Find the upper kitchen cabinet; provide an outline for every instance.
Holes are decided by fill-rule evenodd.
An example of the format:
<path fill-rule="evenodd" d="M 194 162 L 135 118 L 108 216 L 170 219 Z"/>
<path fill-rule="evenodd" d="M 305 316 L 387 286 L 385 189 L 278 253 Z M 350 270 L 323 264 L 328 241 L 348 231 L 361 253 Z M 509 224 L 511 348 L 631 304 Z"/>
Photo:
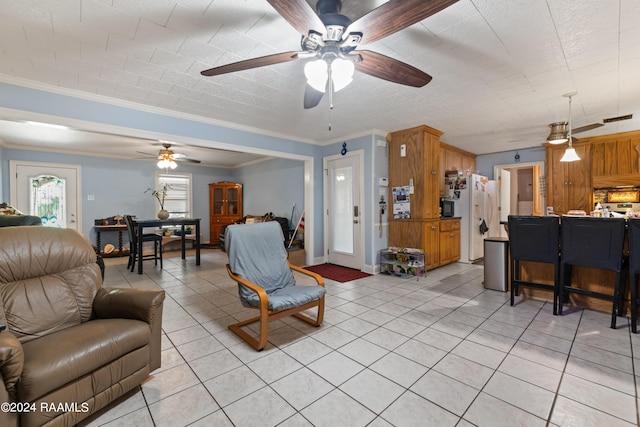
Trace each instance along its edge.
<path fill-rule="evenodd" d="M 440 169 L 439 161 L 440 153 L 440 137 L 443 133 L 428 126 L 424 125 L 413 128 L 390 133 L 387 137 L 389 145 L 389 201 L 393 204 L 393 196 L 391 192 L 393 187 L 408 186 L 413 183 L 413 192 L 410 196 L 411 219 L 423 220 L 428 219 L 439 219 Z"/>
<path fill-rule="evenodd" d="M 588 214 L 593 208 L 592 198 L 593 190 L 591 175 L 591 144 L 579 142 L 572 144 L 581 160 L 573 162 L 560 162 L 568 144 L 556 145 L 547 145 L 546 154 L 546 160 L 547 206 L 552 206 L 556 214 L 565 214 L 570 210 L 583 210 Z"/>
<path fill-rule="evenodd" d="M 636 186 L 640 186 L 640 131 L 633 131 L 581 139 L 580 142 L 584 141 L 590 143 L 592 147 L 592 166 L 593 186 L 596 188 L 602 188 L 629 185 Z"/>
<path fill-rule="evenodd" d="M 441 171 L 443 173 L 447 171 L 459 171 L 465 173 L 475 173 L 475 165 L 476 155 L 467 151 L 461 149 L 442 142 L 440 144 L 442 150 L 441 153 L 444 153 L 444 158 L 441 163 L 443 168 Z"/>
<path fill-rule="evenodd" d="M 461 149 L 442 142 L 440 144 L 440 160 L 439 164 L 440 168 L 439 174 L 440 176 L 439 191 L 440 195 L 444 195 L 445 191 L 445 172 L 457 171 L 465 174 L 474 173 L 476 170 L 476 155 L 467 151 Z"/>

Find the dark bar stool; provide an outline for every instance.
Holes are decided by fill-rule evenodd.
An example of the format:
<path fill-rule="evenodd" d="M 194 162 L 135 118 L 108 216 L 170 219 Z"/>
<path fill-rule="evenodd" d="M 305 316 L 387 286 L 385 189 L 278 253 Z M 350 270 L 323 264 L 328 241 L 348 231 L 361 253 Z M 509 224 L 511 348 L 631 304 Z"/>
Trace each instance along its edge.
<path fill-rule="evenodd" d="M 511 262 L 511 281 L 510 304 L 514 306 L 514 296 L 519 295 L 519 287 L 524 286 L 539 289 L 553 291 L 553 314 L 557 315 L 558 299 L 558 291 L 560 283 L 560 255 L 559 236 L 560 232 L 559 217 L 555 216 L 510 216 L 508 218 L 508 227 Z M 539 283 L 522 280 L 520 274 L 520 261 L 529 261 L 553 264 L 554 270 L 554 284 Z"/>
<path fill-rule="evenodd" d="M 561 246 L 562 250 L 561 258 L 562 282 L 559 295 L 560 300 L 559 314 L 562 314 L 563 307 L 562 303 L 565 299 L 565 294 L 571 292 L 605 300 L 612 301 L 611 328 L 616 328 L 616 315 L 622 315 L 622 304 L 625 282 L 624 270 L 626 266 L 623 257 L 625 226 L 625 220 L 621 218 L 612 218 L 572 217 L 564 216 L 562 220 Z M 616 276 L 613 295 L 571 287 L 571 265 L 576 265 L 607 270 L 616 271 Z"/>
<path fill-rule="evenodd" d="M 638 305 L 640 302 L 638 299 L 638 278 L 640 274 L 640 218 L 629 218 L 628 223 L 629 251 L 629 262 L 630 276 L 629 281 L 631 305 L 631 328 L 633 333 L 637 333 L 637 317 Z"/>

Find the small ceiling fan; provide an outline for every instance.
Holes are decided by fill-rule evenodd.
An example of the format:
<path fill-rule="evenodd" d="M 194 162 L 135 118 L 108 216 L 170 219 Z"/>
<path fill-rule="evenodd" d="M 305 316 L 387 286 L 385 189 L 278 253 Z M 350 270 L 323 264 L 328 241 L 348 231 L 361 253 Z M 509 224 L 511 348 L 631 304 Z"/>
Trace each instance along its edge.
<path fill-rule="evenodd" d="M 213 76 L 301 59 L 309 59 L 305 67 L 305 74 L 307 81 L 304 98 L 304 109 L 313 108 L 319 104 L 325 91 L 332 93 L 349 84 L 354 70 L 382 79 L 407 86 L 422 87 L 431 81 L 432 77 L 426 73 L 406 63 L 369 50 L 355 50 L 359 45 L 372 43 L 419 22 L 457 2 L 459 0 L 390 0 L 353 22 L 347 17 L 341 14 L 342 0 L 317 0 L 316 14 L 305 0 L 267 0 L 272 7 L 302 35 L 301 45 L 302 51 L 291 51 L 250 59 L 205 70 L 200 73 L 205 76 Z"/>
<path fill-rule="evenodd" d="M 162 145 L 164 148 L 159 151 L 158 155 L 137 151 L 138 153 L 150 156 L 152 157 L 138 158 L 141 159 L 158 159 L 158 167 L 164 169 L 175 169 L 177 165 L 176 162 L 187 162 L 199 164 L 202 161 L 188 158 L 186 155 L 180 153 L 176 153 L 171 149 L 172 143 L 163 142 Z"/>
<path fill-rule="evenodd" d="M 561 144 L 567 142 L 570 138 L 574 143 L 577 139 L 571 136 L 574 134 L 589 131 L 603 126 L 607 123 L 631 119 L 634 116 L 631 114 L 603 119 L 602 123 L 594 123 L 575 128 L 571 128 L 571 102 L 573 96 L 577 95 L 577 92 L 572 92 L 561 95 L 569 99 L 569 121 L 567 122 L 562 121 L 549 124 L 551 129 L 546 141 L 551 144 Z"/>

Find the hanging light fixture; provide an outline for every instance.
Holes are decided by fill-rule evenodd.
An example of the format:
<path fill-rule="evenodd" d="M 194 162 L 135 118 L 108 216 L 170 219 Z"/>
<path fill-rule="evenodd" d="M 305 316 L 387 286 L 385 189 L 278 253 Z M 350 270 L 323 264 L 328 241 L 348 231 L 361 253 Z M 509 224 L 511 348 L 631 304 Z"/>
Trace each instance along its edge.
<path fill-rule="evenodd" d="M 550 133 L 546 140 L 549 144 L 560 144 L 564 143 L 568 141 L 568 136 L 567 138 L 568 132 L 567 128 L 568 122 L 557 122 L 549 125 L 550 129 L 551 127 Z"/>
<path fill-rule="evenodd" d="M 576 95 L 578 92 L 573 92 L 568 94 L 562 95 L 569 98 L 569 112 L 568 133 L 567 137 L 568 141 L 568 147 L 565 152 L 563 156 L 560 160 L 562 162 L 571 162 L 580 160 L 580 158 L 577 154 L 576 150 L 572 146 L 571 121 L 571 110 L 572 96 Z"/>

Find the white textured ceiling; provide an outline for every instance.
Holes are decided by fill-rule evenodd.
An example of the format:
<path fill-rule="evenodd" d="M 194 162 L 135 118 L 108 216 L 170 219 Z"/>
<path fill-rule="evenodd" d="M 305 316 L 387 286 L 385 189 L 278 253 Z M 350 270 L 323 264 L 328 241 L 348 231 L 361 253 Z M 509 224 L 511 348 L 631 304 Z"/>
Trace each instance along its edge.
<path fill-rule="evenodd" d="M 635 119 L 606 125 L 577 137 L 640 129 L 640 0 L 462 0 L 424 21 L 365 47 L 408 63 L 434 76 L 432 82 L 418 90 L 357 73 L 353 83 L 333 97 L 335 108 L 330 113 L 326 98 L 315 109 L 303 110 L 302 103 L 304 89 L 303 60 L 213 77 L 201 77 L 200 71 L 218 65 L 299 48 L 300 35 L 263 0 L 0 0 L 0 79 L 22 79 L 124 100 L 322 143 L 337 141 L 375 129 L 387 132 L 424 124 L 443 130 L 443 141 L 478 154 L 539 146 L 547 136 L 549 123 L 568 119 L 568 101 L 562 94 L 578 91 L 573 100 L 573 128 L 600 121 L 604 118 L 633 113 Z M 344 0 L 342 13 L 354 20 L 385 1 L 375 0 Z M 15 143 L 5 133 L 0 135 L 7 145 Z"/>

